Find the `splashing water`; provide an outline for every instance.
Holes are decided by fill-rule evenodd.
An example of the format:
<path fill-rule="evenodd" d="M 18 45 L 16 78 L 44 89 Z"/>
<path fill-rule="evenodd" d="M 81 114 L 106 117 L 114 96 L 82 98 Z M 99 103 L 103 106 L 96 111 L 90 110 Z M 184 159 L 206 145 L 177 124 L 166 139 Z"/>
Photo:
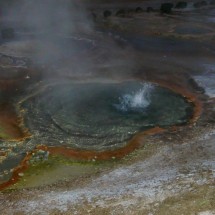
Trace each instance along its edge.
<path fill-rule="evenodd" d="M 133 92 L 130 94 L 126 94 L 121 97 L 119 97 L 119 104 L 114 105 L 117 109 L 124 112 L 133 111 L 142 111 L 147 107 L 148 107 L 151 101 L 150 100 L 150 96 L 153 89 L 153 85 L 149 83 L 143 83 L 142 86 L 142 88 L 137 91 Z"/>

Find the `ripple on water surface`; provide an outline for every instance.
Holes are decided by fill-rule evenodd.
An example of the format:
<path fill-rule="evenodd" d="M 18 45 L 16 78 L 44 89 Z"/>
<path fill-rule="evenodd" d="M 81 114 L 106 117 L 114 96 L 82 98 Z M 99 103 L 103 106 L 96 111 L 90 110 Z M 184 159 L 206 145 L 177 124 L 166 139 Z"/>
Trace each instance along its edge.
<path fill-rule="evenodd" d="M 24 102 L 21 106 L 26 110 L 24 116 L 26 125 L 30 130 L 33 136 L 31 141 L 48 145 L 63 145 L 82 149 L 102 151 L 119 148 L 125 146 L 126 142 L 136 133 L 156 126 L 167 126 L 186 123 L 192 110 L 191 104 L 186 101 L 183 97 L 167 89 L 148 83 L 133 81 L 118 83 L 73 83 L 59 84 L 51 87 Z"/>

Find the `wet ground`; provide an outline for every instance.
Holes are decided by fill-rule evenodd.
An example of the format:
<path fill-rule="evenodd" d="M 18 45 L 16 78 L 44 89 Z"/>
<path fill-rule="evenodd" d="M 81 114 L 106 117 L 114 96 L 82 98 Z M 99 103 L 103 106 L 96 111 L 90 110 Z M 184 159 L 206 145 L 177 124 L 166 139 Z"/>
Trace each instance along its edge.
<path fill-rule="evenodd" d="M 4 189 L 0 195 L 0 208 L 3 214 L 133 214 L 215 214 L 215 132 L 214 128 L 215 116 L 214 98 L 215 87 L 214 40 L 215 36 L 213 15 L 215 10 L 213 6 L 204 7 L 196 10 L 175 12 L 167 15 L 156 12 L 148 13 L 144 12 L 138 13 L 132 12 L 126 13 L 123 17 L 111 16 L 105 19 L 101 16 L 106 8 L 116 10 L 122 6 L 103 6 L 93 5 L 96 14 L 95 27 L 96 31 L 81 35 L 83 40 L 91 44 L 76 55 L 72 53 L 68 58 L 55 62 L 51 68 L 46 65 L 37 65 L 31 63 L 36 45 L 42 41 L 28 40 L 3 42 L 0 47 L 1 57 L 1 93 L 4 102 L 1 106 L 0 118 L 1 126 L 1 145 L 0 158 L 2 175 L 0 187 Z M 194 109 L 191 120 L 184 126 L 170 126 L 164 129 L 156 127 L 149 131 L 135 136 L 124 148 L 113 153 L 100 153 L 89 151 L 78 151 L 67 148 L 55 148 L 44 146 L 41 140 L 36 145 L 32 143 L 31 132 L 23 119 L 23 112 L 19 104 L 35 95 L 35 88 L 42 90 L 49 85 L 66 79 L 87 82 L 94 80 L 102 82 L 113 81 L 120 81 L 131 79 L 149 81 L 169 89 L 182 96 L 193 104 Z M 80 57 L 85 60 L 78 65 L 74 64 Z M 11 159 L 9 165 L 6 159 Z M 128 4 L 128 8 L 134 7 Z"/>

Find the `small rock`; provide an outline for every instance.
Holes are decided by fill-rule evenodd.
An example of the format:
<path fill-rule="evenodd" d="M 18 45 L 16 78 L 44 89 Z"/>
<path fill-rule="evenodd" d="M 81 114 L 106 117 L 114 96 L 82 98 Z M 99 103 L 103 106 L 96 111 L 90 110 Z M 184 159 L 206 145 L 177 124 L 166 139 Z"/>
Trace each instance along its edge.
<path fill-rule="evenodd" d="M 120 9 L 122 10 L 118 10 L 116 13 L 116 16 L 121 17 L 125 17 L 126 13 L 127 12 L 123 9 Z"/>
<path fill-rule="evenodd" d="M 46 153 L 45 151 L 40 149 L 41 150 L 38 150 L 37 154 L 42 155 Z"/>
<path fill-rule="evenodd" d="M 107 18 L 111 16 L 112 14 L 112 12 L 108 10 L 105 10 L 103 13 L 104 18 Z"/>
<path fill-rule="evenodd" d="M 161 11 L 163 13 L 170 14 L 172 12 L 173 4 L 171 3 L 165 3 L 161 4 L 160 12 Z"/>
<path fill-rule="evenodd" d="M 49 154 L 50 154 L 49 151 L 47 151 L 44 156 L 44 159 L 47 160 L 48 160 Z"/>
<path fill-rule="evenodd" d="M 152 12 L 155 10 L 151 7 L 147 7 L 146 12 L 149 12 L 147 13 Z"/>
<path fill-rule="evenodd" d="M 187 2 L 181 1 L 182 2 L 178 2 L 175 7 L 175 8 L 179 9 L 183 9 L 187 7 Z"/>
<path fill-rule="evenodd" d="M 135 10 L 136 13 L 142 13 L 143 11 L 144 10 L 140 7 L 137 7 Z"/>
<path fill-rule="evenodd" d="M 24 173 L 18 173 L 18 176 L 23 177 L 24 175 Z"/>

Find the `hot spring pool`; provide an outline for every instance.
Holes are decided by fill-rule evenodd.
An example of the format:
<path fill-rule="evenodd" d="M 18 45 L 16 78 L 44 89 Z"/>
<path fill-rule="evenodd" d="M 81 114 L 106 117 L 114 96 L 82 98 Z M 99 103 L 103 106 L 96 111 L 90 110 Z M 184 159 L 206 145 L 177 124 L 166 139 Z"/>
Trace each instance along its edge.
<path fill-rule="evenodd" d="M 167 89 L 151 83 L 136 81 L 127 81 L 119 83 L 80 83 L 68 82 L 47 87 L 44 91 L 24 101 L 21 106 L 25 109 L 24 116 L 24 121 L 25 125 L 33 135 L 30 141 L 33 144 L 40 144 L 52 146 L 57 146 L 61 145 L 86 150 L 103 151 L 117 149 L 125 146 L 129 139 L 137 133 L 156 126 L 165 127 L 173 125 L 178 125 L 187 123 L 192 113 L 192 104 L 188 103 L 185 98 Z"/>

